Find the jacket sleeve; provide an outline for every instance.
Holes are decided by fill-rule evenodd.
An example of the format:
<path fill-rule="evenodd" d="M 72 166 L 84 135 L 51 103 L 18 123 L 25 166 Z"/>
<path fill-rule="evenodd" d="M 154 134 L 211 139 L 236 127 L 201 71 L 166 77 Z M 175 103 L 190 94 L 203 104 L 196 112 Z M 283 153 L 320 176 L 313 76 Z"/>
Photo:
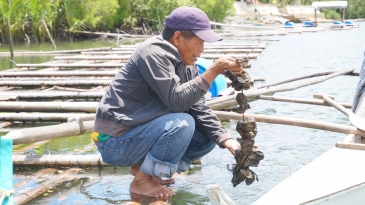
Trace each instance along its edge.
<path fill-rule="evenodd" d="M 224 148 L 222 144 L 225 141 L 229 139 L 233 139 L 230 135 L 228 131 L 221 125 L 221 121 L 217 118 L 215 114 L 213 114 L 211 109 L 209 106 L 205 105 L 205 98 L 203 97 L 200 101 L 190 108 L 188 112 L 195 120 L 196 128 L 201 132 L 208 138 L 217 144 L 222 148 Z"/>
<path fill-rule="evenodd" d="M 169 46 L 158 44 L 155 45 L 150 45 L 140 52 L 140 57 L 136 62 L 138 70 L 151 89 L 156 93 L 163 103 L 173 112 L 183 112 L 187 110 L 199 100 L 206 92 L 210 86 L 201 76 L 197 76 L 190 81 L 184 83 L 177 73 L 186 69 L 181 59 L 177 59 L 176 56 L 179 56 L 177 49 L 174 49 Z"/>

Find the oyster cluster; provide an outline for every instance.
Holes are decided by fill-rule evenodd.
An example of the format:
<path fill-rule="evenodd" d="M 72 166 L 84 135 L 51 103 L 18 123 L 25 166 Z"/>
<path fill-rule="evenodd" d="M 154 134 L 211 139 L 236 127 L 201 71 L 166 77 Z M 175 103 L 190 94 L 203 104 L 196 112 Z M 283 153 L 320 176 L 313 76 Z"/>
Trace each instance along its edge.
<path fill-rule="evenodd" d="M 236 60 L 239 66 L 241 66 L 243 68 L 251 67 L 249 65 L 249 60 L 248 56 L 243 56 L 236 59 Z"/>
<path fill-rule="evenodd" d="M 242 182 L 245 181 L 247 186 L 253 183 L 255 179 L 258 181 L 258 176 L 248 167 L 257 167 L 260 161 L 264 158 L 264 154 L 260 151 L 253 151 L 255 141 L 254 139 L 257 133 L 257 129 L 255 120 L 251 116 L 246 120 L 248 121 L 238 122 L 235 130 L 242 136 L 236 140 L 241 144 L 241 150 L 235 150 L 235 156 L 236 164 L 228 166 L 228 169 L 233 172 L 233 177 L 231 181 L 234 187 L 235 187 Z"/>
<path fill-rule="evenodd" d="M 246 90 L 250 88 L 253 83 L 252 79 L 251 78 L 246 71 L 241 71 L 243 72 L 239 75 L 234 74 L 232 71 L 226 69 L 225 74 L 232 82 L 231 85 L 236 91 Z"/>
<path fill-rule="evenodd" d="M 250 105 L 248 103 L 247 97 L 242 93 L 237 93 L 236 98 L 237 104 L 238 102 L 238 107 L 236 107 L 232 108 L 232 111 L 238 113 L 246 113 L 244 112 L 248 109 L 250 109 Z"/>
<path fill-rule="evenodd" d="M 257 128 L 255 119 L 251 117 L 247 118 L 248 119 L 237 123 L 236 130 L 241 136 L 237 139 L 241 146 L 241 150 L 235 150 L 235 156 L 236 164 L 226 165 L 229 171 L 233 172 L 233 177 L 231 181 L 234 187 L 235 187 L 242 182 L 245 181 L 247 186 L 251 184 L 256 180 L 258 181 L 258 176 L 249 167 L 257 167 L 260 161 L 264 158 L 264 154 L 260 151 L 253 151 L 254 146 L 255 142 L 255 137 L 257 133 Z M 251 78 L 248 73 L 244 71 L 239 75 L 237 75 L 228 70 L 224 73 L 232 82 L 232 87 L 237 91 L 241 91 L 249 89 L 252 86 L 253 82 Z M 238 107 L 231 108 L 233 112 L 244 114 L 247 109 L 251 109 L 246 96 L 242 93 L 237 93 L 236 99 Z M 244 62 L 248 62 L 247 57 L 246 60 L 241 58 L 236 60 L 238 64 L 242 67 Z"/>

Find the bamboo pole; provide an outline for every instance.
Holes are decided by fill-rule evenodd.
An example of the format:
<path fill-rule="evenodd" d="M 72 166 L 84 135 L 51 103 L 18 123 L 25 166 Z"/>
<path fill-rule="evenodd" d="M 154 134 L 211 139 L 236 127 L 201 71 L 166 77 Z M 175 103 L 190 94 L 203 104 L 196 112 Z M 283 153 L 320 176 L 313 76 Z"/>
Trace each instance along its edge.
<path fill-rule="evenodd" d="M 271 96 L 261 95 L 256 97 L 257 99 L 266 100 L 277 101 L 284 102 L 299 103 L 315 105 L 330 106 L 326 101 L 322 100 L 305 99 L 293 98 L 277 97 Z M 346 103 L 339 103 L 343 106 L 347 108 L 352 108 L 352 104 Z"/>
<path fill-rule="evenodd" d="M 208 49 L 210 48 L 205 48 L 203 53 L 259 53 L 263 52 L 264 49 L 257 49 L 251 50 L 253 49 L 238 48 L 220 49 L 216 48 Z M 83 52 L 80 54 L 85 55 L 115 55 L 132 54 L 133 52 L 133 50 L 121 50 L 119 51 L 98 52 Z"/>
<path fill-rule="evenodd" d="M 0 120 L 3 121 L 19 121 L 26 122 L 24 121 L 41 122 L 48 122 L 52 121 L 61 122 L 67 122 L 70 118 L 85 117 L 91 117 L 95 118 L 95 114 L 85 114 L 65 113 L 3 113 L 1 114 L 0 115 Z"/>
<path fill-rule="evenodd" d="M 55 57 L 55 60 L 128 60 L 130 57 L 130 55 L 118 56 L 120 55 L 115 55 L 113 56 L 61 56 Z M 213 59 L 217 59 L 221 57 L 222 55 L 223 54 L 218 54 L 202 53 L 201 56 L 202 58 Z M 249 53 L 245 56 L 250 59 L 255 59 L 258 57 L 259 53 Z M 237 58 L 242 57 L 242 54 L 232 53 L 231 53 L 227 55 L 233 58 Z"/>
<path fill-rule="evenodd" d="M 54 80 L 50 81 L 0 81 L 0 86 L 18 86 L 25 87 L 30 86 L 28 87 L 37 86 L 97 86 L 101 85 L 106 86 L 110 85 L 111 79 L 107 80 L 103 80 L 91 79 L 89 80 L 68 80 L 58 81 Z"/>
<path fill-rule="evenodd" d="M 120 68 L 124 66 L 126 64 L 124 63 L 105 63 L 83 64 L 74 64 L 56 63 L 45 63 L 43 64 L 16 64 L 17 68 Z"/>
<path fill-rule="evenodd" d="M 244 48 L 248 46 L 252 48 L 257 46 L 258 44 L 258 43 L 250 42 L 251 43 L 246 42 L 242 43 L 229 42 L 225 42 L 217 41 L 219 42 L 209 43 L 205 43 L 204 47 L 207 48 L 212 48 L 229 47 L 239 47 Z M 133 45 L 120 45 L 119 48 L 135 48 L 140 44 L 135 44 Z M 260 40 L 265 42 L 262 43 L 260 43 L 259 42 L 260 46 L 267 46 L 269 43 L 264 41 L 267 39 L 268 38 L 262 39 Z M 113 48 L 113 50 L 115 49 L 117 48 Z"/>
<path fill-rule="evenodd" d="M 0 112 L 80 112 L 95 113 L 98 106 L 98 102 L 1 102 L 0 105 Z M 0 114 L 1 118 L 2 114 Z"/>
<path fill-rule="evenodd" d="M 83 76 L 79 77 L 75 76 L 61 77 L 51 76 L 45 77 L 47 76 L 44 76 L 40 77 L 8 77 L 0 78 L 0 81 L 40 81 L 61 81 L 66 80 L 71 81 L 71 80 L 75 81 L 84 80 L 109 80 L 113 78 L 108 76 L 106 77 L 100 77 L 94 76 L 96 77 L 91 76 L 89 77 Z"/>
<path fill-rule="evenodd" d="M 249 45 L 240 45 L 238 44 L 234 45 L 226 44 L 228 45 L 220 44 L 222 45 L 217 44 L 209 45 L 205 44 L 204 47 L 204 49 L 254 49 L 252 48 L 259 49 L 266 49 L 266 45 L 263 45 L 257 46 L 253 44 Z M 113 51 L 128 51 L 133 50 L 137 47 L 123 47 L 125 46 L 117 48 L 112 48 Z"/>
<path fill-rule="evenodd" d="M 59 90 L 66 91 L 81 92 L 92 92 L 95 90 L 93 89 L 84 89 L 70 88 L 66 87 L 54 86 L 52 90 Z M 95 88 L 100 89 L 100 87 L 104 87 L 103 86 L 99 86 Z"/>
<path fill-rule="evenodd" d="M 53 39 L 50 33 L 46 23 L 44 19 L 43 18 L 42 22 L 48 36 L 49 37 L 54 49 L 56 50 L 57 48 Z"/>
<path fill-rule="evenodd" d="M 127 54 L 131 55 L 134 51 L 135 50 L 124 50 L 120 51 L 112 51 L 104 52 L 106 51 L 92 52 L 81 52 L 82 55 L 114 55 Z"/>
<path fill-rule="evenodd" d="M 201 58 L 212 59 L 217 59 L 223 56 L 220 54 L 203 54 L 205 53 L 201 54 Z M 259 54 L 255 53 L 250 53 L 244 56 L 248 58 L 249 59 L 255 59 L 257 58 Z M 230 57 L 234 58 L 238 58 L 242 57 L 242 54 L 229 54 Z"/>
<path fill-rule="evenodd" d="M 102 47 L 98 48 L 80 49 L 70 50 L 66 50 L 48 51 L 18 51 L 13 53 L 19 56 L 36 55 L 48 55 L 65 54 L 78 53 L 92 51 L 106 51 L 111 50 L 111 47 Z M 9 55 L 8 52 L 0 52 L 0 56 L 7 56 Z"/>
<path fill-rule="evenodd" d="M 45 167 L 43 166 L 52 167 L 59 167 L 57 168 L 66 167 L 78 167 L 83 168 L 88 167 L 111 166 L 111 165 L 104 163 L 100 155 L 13 155 L 13 163 L 15 167 Z"/>
<path fill-rule="evenodd" d="M 265 89 L 253 90 L 243 91 L 246 97 L 251 98 L 253 98 L 261 95 L 273 93 L 277 92 L 281 92 L 294 90 L 302 87 L 311 85 L 319 83 L 338 76 L 350 73 L 355 69 L 347 69 L 347 70 L 336 72 L 323 77 L 317 78 L 309 81 L 298 83 L 294 85 L 288 86 L 283 86 L 279 87 L 277 86 Z M 214 100 L 208 101 L 207 104 L 208 105 L 213 109 L 217 110 L 231 106 L 237 105 L 236 99 L 236 96 L 229 96 L 225 97 L 220 97 Z"/>
<path fill-rule="evenodd" d="M 58 60 L 127 60 L 129 59 L 131 55 L 108 55 L 94 56 L 80 55 L 78 56 L 57 56 L 53 59 Z"/>
<path fill-rule="evenodd" d="M 84 133 L 88 133 L 93 131 L 94 121 L 82 121 L 82 122 L 62 123 L 64 124 L 48 126 L 32 128 L 28 128 L 20 130 L 16 130 L 9 133 L 5 136 L 13 138 L 13 145 L 32 143 L 46 140 L 79 135 Z M 303 127 L 309 128 L 318 129 L 347 134 L 354 134 L 360 136 L 365 136 L 365 131 L 360 130 L 353 126 L 343 125 L 339 124 L 316 121 L 294 118 L 273 116 L 265 115 L 244 113 L 245 118 L 249 117 L 253 117 L 258 122 L 263 122 L 267 123 L 280 124 Z M 233 113 L 229 112 L 217 111 L 212 112 L 217 115 L 218 118 L 238 120 L 242 120 L 242 114 Z"/>
<path fill-rule="evenodd" d="M 15 204 L 20 205 L 25 204 L 41 194 L 46 193 L 50 188 L 67 181 L 71 181 L 77 178 L 78 178 L 75 174 L 81 170 L 79 169 L 68 169 L 55 177 L 55 178 L 48 179 L 39 185 L 16 196 L 14 200 Z"/>
<path fill-rule="evenodd" d="M 4 93 L 6 92 L 0 92 L 0 98 L 9 98 L 9 100 L 21 100 L 48 99 L 84 99 L 88 100 L 93 99 L 98 99 L 102 97 L 105 92 L 32 92 L 24 93 L 10 92 Z"/>
<path fill-rule="evenodd" d="M 11 29 L 10 20 L 8 16 L 7 18 L 8 32 L 9 36 L 9 40 L 10 52 L 12 57 L 14 56 L 13 49 L 13 44 L 11 32 Z"/>
<path fill-rule="evenodd" d="M 103 35 L 117 37 L 134 37 L 143 38 L 141 37 L 145 38 L 149 38 L 153 35 L 138 35 L 126 34 L 114 33 L 98 32 L 82 31 L 71 31 L 74 33 L 90 34 L 97 35 Z"/>
<path fill-rule="evenodd" d="M 304 79 L 308 78 L 321 76 L 326 75 L 328 75 L 333 73 L 336 71 L 332 71 L 328 72 L 324 72 L 312 74 L 298 77 L 286 80 L 271 84 L 267 85 L 265 85 L 258 87 L 258 89 L 279 85 L 286 83 L 295 81 Z"/>
<path fill-rule="evenodd" d="M 113 71 L 108 71 L 104 70 L 106 71 L 37 71 L 39 72 L 29 71 L 9 72 L 0 72 L 0 76 L 3 77 L 65 77 L 82 76 L 91 77 L 89 76 L 111 77 L 115 76 L 118 71 L 117 70 Z"/>
<path fill-rule="evenodd" d="M 336 145 L 337 148 L 354 149 L 352 150 L 361 150 L 365 151 L 365 146 L 364 144 L 354 143 L 353 143 L 337 142 Z"/>
<path fill-rule="evenodd" d="M 9 126 L 13 124 L 12 122 L 0 122 L 0 128 L 8 127 Z"/>
<path fill-rule="evenodd" d="M 42 141 L 30 144 L 24 147 L 19 148 L 19 149 L 16 150 L 14 149 L 18 147 L 13 146 L 13 155 L 18 154 L 22 154 L 29 151 L 30 150 L 34 149 L 41 146 L 42 145 L 47 143 L 51 141 L 49 140 L 44 140 L 46 141 Z"/>
<path fill-rule="evenodd" d="M 48 126 L 28 128 L 23 129 L 19 130 L 15 130 L 10 132 L 5 135 L 6 136 L 13 138 L 13 145 L 21 144 L 25 144 L 37 142 L 47 140 L 67 137 L 74 136 L 83 135 L 81 134 L 89 133 L 93 131 L 94 121 L 85 121 L 81 122 L 71 122 Z"/>
<path fill-rule="evenodd" d="M 44 179 L 47 177 L 48 177 L 53 174 L 57 171 L 57 169 L 51 168 L 45 168 L 47 169 L 42 169 L 31 175 L 31 176 L 24 179 L 15 184 L 14 185 L 14 189 L 17 194 L 19 190 L 19 189 L 25 185 L 29 184 L 30 183 L 37 183 L 37 180 L 40 179 Z M 13 155 L 13 160 L 14 162 L 14 157 L 16 158 L 17 155 Z"/>
<path fill-rule="evenodd" d="M 308 120 L 304 119 L 285 117 L 274 116 L 259 114 L 255 114 L 245 113 L 244 116 L 246 120 L 249 117 L 253 117 L 257 122 L 261 122 L 273 124 L 280 124 L 294 126 L 309 128 L 317 129 L 335 132 L 346 134 L 354 134 L 360 136 L 365 136 L 365 131 L 360 130 L 353 126 L 338 124 L 319 121 Z M 231 112 L 217 111 L 212 112 L 217 115 L 218 118 L 237 120 L 243 120 L 242 117 L 244 115 Z"/>

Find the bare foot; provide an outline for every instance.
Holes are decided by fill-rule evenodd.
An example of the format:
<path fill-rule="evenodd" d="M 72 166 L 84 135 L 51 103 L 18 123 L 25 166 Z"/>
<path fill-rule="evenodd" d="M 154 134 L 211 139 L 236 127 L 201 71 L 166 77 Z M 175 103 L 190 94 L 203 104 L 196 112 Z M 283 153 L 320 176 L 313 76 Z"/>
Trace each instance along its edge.
<path fill-rule="evenodd" d="M 155 176 L 152 176 L 152 180 L 156 183 L 163 185 L 175 184 L 175 180 L 173 178 L 165 180 L 163 180 L 159 177 Z M 134 176 L 136 176 L 136 173 L 139 171 L 141 164 L 136 164 L 138 165 L 134 165 L 130 167 L 129 172 Z"/>
<path fill-rule="evenodd" d="M 174 194 L 172 190 L 168 188 L 153 181 L 151 176 L 150 176 L 139 171 L 138 171 L 135 176 L 130 186 L 130 192 L 142 195 L 153 197 L 162 197 L 171 196 Z"/>

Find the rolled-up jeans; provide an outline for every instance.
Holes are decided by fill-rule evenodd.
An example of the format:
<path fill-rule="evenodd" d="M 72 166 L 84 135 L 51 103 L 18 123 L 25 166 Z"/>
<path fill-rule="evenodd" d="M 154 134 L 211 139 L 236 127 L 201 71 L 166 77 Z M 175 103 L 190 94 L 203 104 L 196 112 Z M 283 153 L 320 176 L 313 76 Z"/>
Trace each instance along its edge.
<path fill-rule="evenodd" d="M 126 167 L 138 164 L 141 164 L 140 171 L 151 176 L 155 176 L 169 178 L 176 172 L 180 173 L 188 170 L 193 161 L 202 157 L 214 149 L 216 144 L 203 135 L 198 129 L 195 129 L 195 122 L 192 116 L 186 113 L 171 113 L 159 117 L 144 124 L 132 128 L 125 133 L 118 137 L 112 137 L 106 141 L 97 143 L 97 146 L 104 162 L 115 166 Z"/>

